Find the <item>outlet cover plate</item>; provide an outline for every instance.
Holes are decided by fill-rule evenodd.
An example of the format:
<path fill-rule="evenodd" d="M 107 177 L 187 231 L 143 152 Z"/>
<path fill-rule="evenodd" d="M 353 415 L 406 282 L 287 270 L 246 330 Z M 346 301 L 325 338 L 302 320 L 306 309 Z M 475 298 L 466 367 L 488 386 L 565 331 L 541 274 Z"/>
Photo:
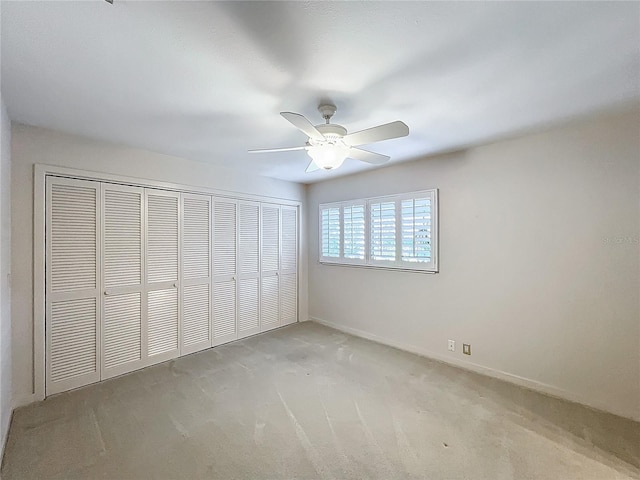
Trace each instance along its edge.
<path fill-rule="evenodd" d="M 470 355 L 471 355 L 471 345 L 469 344 L 463 344 L 463 354 Z"/>
<path fill-rule="evenodd" d="M 455 341 L 453 340 L 448 340 L 448 350 L 453 352 L 454 350 L 455 352 Z"/>

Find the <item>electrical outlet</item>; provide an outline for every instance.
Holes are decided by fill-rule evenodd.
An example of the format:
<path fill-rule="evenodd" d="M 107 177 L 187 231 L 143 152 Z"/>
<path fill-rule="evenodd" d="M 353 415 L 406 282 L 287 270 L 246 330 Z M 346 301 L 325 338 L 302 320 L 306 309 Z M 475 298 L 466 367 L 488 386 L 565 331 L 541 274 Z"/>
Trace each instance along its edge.
<path fill-rule="evenodd" d="M 470 355 L 471 355 L 471 345 L 469 344 L 463 344 L 463 354 Z"/>
<path fill-rule="evenodd" d="M 453 352 L 454 350 L 455 352 L 455 341 L 453 340 L 448 340 L 448 350 Z"/>

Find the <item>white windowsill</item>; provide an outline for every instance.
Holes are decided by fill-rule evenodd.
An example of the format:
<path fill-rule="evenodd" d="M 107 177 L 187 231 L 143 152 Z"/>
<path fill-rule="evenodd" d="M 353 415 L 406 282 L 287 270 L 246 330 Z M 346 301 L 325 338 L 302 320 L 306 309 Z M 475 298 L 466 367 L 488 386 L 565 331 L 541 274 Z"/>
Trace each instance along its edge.
<path fill-rule="evenodd" d="M 403 267 L 395 266 L 370 265 L 360 264 L 355 264 L 345 263 L 326 261 L 318 261 L 317 263 L 321 265 L 326 265 L 344 267 L 352 267 L 369 269 L 382 270 L 390 270 L 406 272 L 410 273 L 427 274 L 435 274 L 439 273 L 439 270 L 435 270 L 415 269 Z"/>

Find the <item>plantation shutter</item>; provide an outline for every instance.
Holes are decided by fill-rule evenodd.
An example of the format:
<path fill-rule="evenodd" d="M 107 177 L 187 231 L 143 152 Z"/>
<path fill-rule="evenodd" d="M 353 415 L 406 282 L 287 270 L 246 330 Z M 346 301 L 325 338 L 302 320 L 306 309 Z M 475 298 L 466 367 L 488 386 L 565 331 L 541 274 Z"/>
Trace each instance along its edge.
<path fill-rule="evenodd" d="M 210 263 L 211 235 L 211 197 L 202 195 L 182 194 L 182 245 L 183 279 L 181 283 L 182 291 L 182 332 L 181 355 L 195 352 L 211 346 L 211 267 Z"/>
<path fill-rule="evenodd" d="M 354 263 L 358 263 L 365 260 L 365 204 L 359 204 L 349 205 L 343 207 L 343 228 L 344 232 L 343 253 L 344 259 L 350 260 Z"/>
<path fill-rule="evenodd" d="M 55 178 L 47 178 L 46 186 L 47 204 L 46 236 L 48 241 L 46 253 L 46 345 L 46 391 L 48 395 L 95 382 L 100 379 L 99 360 L 99 320 L 100 297 L 98 287 L 99 216 L 98 207 L 100 185 L 94 182 Z"/>
<path fill-rule="evenodd" d="M 298 224 L 297 215 L 297 207 L 281 206 L 281 259 L 280 282 L 280 314 L 281 316 L 280 325 L 286 325 L 297 321 L 297 260 L 298 256 L 297 239 Z"/>
<path fill-rule="evenodd" d="M 213 203 L 213 288 L 212 303 L 213 325 L 213 344 L 216 345 L 237 339 L 236 317 L 237 291 L 237 201 L 214 198 Z"/>
<path fill-rule="evenodd" d="M 260 204 L 251 202 L 239 202 L 239 237 L 238 241 L 239 253 L 238 298 L 238 338 L 240 338 L 259 333 L 260 327 L 259 307 L 260 301 L 259 295 L 260 279 L 260 245 L 259 241 L 260 237 L 259 223 L 260 213 Z"/>
<path fill-rule="evenodd" d="M 370 257 L 373 262 L 395 262 L 396 258 L 396 203 L 393 201 L 385 202 L 374 202 L 370 204 Z"/>
<path fill-rule="evenodd" d="M 430 196 L 423 198 L 414 198 L 406 199 L 401 201 L 401 261 L 404 262 L 416 263 L 416 262 L 428 264 L 433 262 L 432 247 L 432 198 Z"/>
<path fill-rule="evenodd" d="M 143 326 L 142 322 L 146 315 L 146 310 L 143 316 L 143 250 L 144 246 L 143 215 L 143 206 L 144 189 L 136 187 L 102 184 L 104 217 L 102 238 L 103 244 L 103 277 L 104 293 L 102 332 L 103 355 L 102 378 L 107 378 L 134 370 L 143 366 Z"/>
<path fill-rule="evenodd" d="M 280 323 L 279 288 L 280 246 L 280 209 L 277 205 L 263 204 L 261 207 L 261 222 L 262 242 L 261 265 L 261 295 L 260 302 L 261 324 L 261 331 L 266 331 L 277 327 Z"/>
<path fill-rule="evenodd" d="M 321 259 L 328 260 L 340 258 L 341 247 L 340 208 L 338 207 L 321 208 L 320 216 L 321 246 Z"/>
<path fill-rule="evenodd" d="M 146 189 L 147 230 L 146 269 L 148 293 L 147 300 L 147 356 L 151 358 L 150 362 L 155 363 L 178 356 L 179 351 L 178 336 L 179 332 L 178 299 L 179 229 L 178 217 L 179 213 L 179 193 Z"/>

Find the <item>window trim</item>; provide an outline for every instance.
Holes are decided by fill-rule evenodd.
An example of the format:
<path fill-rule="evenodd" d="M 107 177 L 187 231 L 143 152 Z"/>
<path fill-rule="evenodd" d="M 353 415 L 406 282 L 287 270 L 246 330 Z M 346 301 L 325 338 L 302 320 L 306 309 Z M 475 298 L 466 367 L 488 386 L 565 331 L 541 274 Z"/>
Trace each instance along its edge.
<path fill-rule="evenodd" d="M 319 243 L 318 256 L 320 264 L 350 266 L 354 266 L 377 269 L 395 270 L 424 273 L 439 273 L 438 261 L 439 253 L 438 247 L 439 239 L 439 220 L 438 189 L 424 190 L 391 195 L 378 196 L 337 202 L 323 203 L 318 205 L 318 223 L 319 227 L 318 236 Z M 414 262 L 402 261 L 402 200 L 424 198 L 428 196 L 431 200 L 431 262 Z M 393 201 L 395 205 L 395 261 L 371 260 L 371 204 Z M 355 205 L 364 205 L 365 215 L 365 254 L 364 259 L 356 259 L 344 258 L 344 208 Z M 339 208 L 340 228 L 340 257 L 322 257 L 322 210 L 328 208 Z"/>

